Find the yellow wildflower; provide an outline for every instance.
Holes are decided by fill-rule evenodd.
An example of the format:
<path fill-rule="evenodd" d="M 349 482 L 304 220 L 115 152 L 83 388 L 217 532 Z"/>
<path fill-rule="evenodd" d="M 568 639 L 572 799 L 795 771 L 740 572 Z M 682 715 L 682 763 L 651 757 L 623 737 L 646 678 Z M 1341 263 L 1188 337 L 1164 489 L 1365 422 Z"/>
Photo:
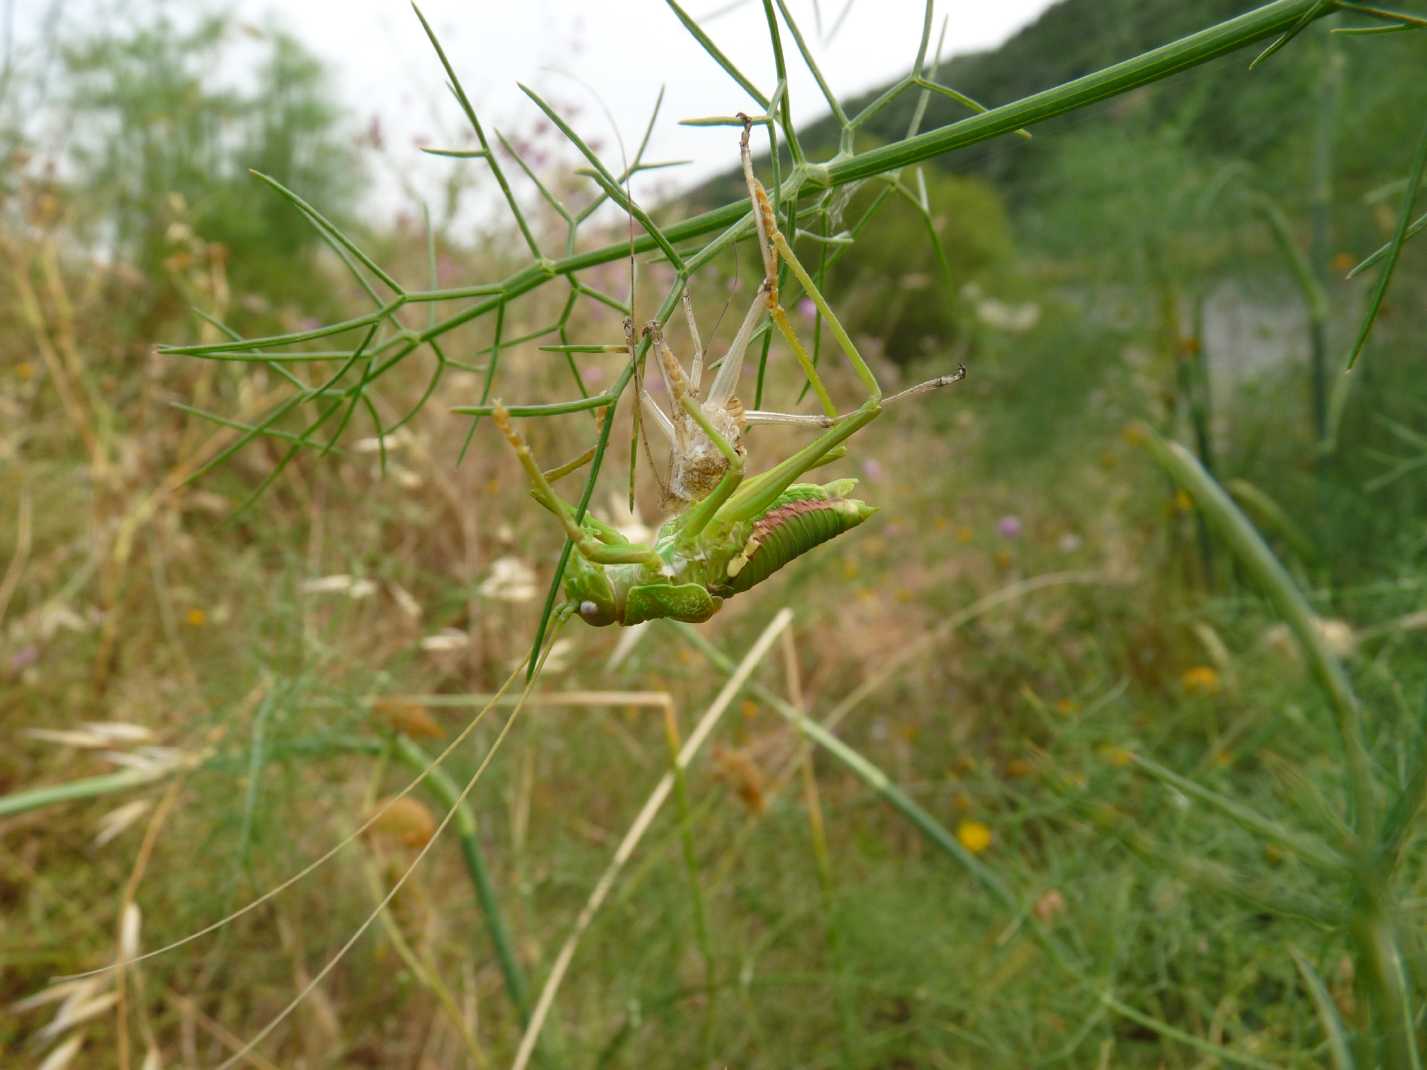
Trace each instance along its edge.
<path fill-rule="evenodd" d="M 1100 755 L 1108 764 L 1118 767 L 1123 767 L 1129 765 L 1132 759 L 1131 754 L 1126 748 L 1114 745 L 1106 745 L 1100 748 Z"/>
<path fill-rule="evenodd" d="M 992 833 L 988 826 L 981 822 L 968 819 L 960 822 L 957 827 L 957 839 L 965 849 L 973 854 L 979 854 L 985 851 L 990 845 L 992 841 Z"/>
<path fill-rule="evenodd" d="M 207 621 L 207 614 L 203 609 L 196 607 L 189 609 L 185 616 L 186 623 L 190 626 L 196 628 L 200 628 L 206 625 Z"/>
<path fill-rule="evenodd" d="M 1193 695 L 1210 695 L 1218 693 L 1222 687 L 1220 676 L 1216 669 L 1207 665 L 1198 665 L 1185 670 L 1181 677 L 1181 685 L 1186 693 Z"/>

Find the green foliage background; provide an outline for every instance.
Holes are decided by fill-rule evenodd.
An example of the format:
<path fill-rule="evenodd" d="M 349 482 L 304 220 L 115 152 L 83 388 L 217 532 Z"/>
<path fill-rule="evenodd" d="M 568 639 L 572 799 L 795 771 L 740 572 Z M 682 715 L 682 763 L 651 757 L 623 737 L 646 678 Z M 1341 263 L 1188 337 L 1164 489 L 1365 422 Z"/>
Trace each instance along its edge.
<path fill-rule="evenodd" d="M 726 608 L 701 634 L 735 661 L 782 604 L 798 609 L 793 638 L 764 662 L 593 921 L 539 1049 L 551 1065 L 1000 1066 L 1404 1065 L 1427 987 L 1422 840 L 1408 812 L 1399 859 L 1351 858 L 1362 818 L 1338 708 L 1309 672 L 1331 639 L 1358 697 L 1377 802 L 1420 799 L 1427 587 L 1427 434 L 1422 239 L 1407 244 L 1367 352 L 1349 380 L 1339 374 L 1367 295 L 1344 271 L 1391 236 L 1422 117 L 1421 34 L 1339 39 L 1323 19 L 1252 71 L 1244 53 L 916 168 L 850 247 L 800 243 L 810 266 L 838 250 L 824 288 L 890 389 L 967 362 L 964 386 L 888 409 L 834 475 L 856 475 L 882 515 Z M 369 307 L 340 260 L 252 167 L 304 197 L 410 286 L 500 280 L 526 265 L 526 234 L 492 225 L 476 248 L 453 233 L 359 223 L 364 153 L 312 56 L 276 27 L 252 37 L 218 17 L 185 22 L 136 12 L 97 35 L 61 39 L 63 146 L 32 143 L 14 105 L 38 85 L 12 74 L 0 223 L 0 719 L 0 1006 L 110 959 L 128 887 L 136 887 L 145 948 L 184 935 L 281 881 L 342 838 L 448 739 L 522 658 L 540 615 L 537 596 L 499 594 L 502 561 L 542 590 L 560 546 L 493 434 L 448 412 L 478 399 L 485 369 L 503 347 L 508 400 L 557 400 L 573 390 L 561 358 L 515 339 L 555 322 L 571 343 L 618 341 L 622 261 L 574 306 L 555 286 L 449 334 L 450 367 L 395 366 L 329 451 L 324 434 L 284 469 L 306 419 L 279 419 L 221 468 L 184 481 L 305 378 L 275 364 L 195 361 L 153 354 L 155 338 L 221 341 L 225 331 L 188 313 L 194 304 L 249 336 L 295 331 Z M 262 1048 L 277 1065 L 504 1065 L 515 1055 L 529 1003 L 633 815 L 670 762 L 662 715 L 627 699 L 526 711 L 451 831 L 315 998 Z M 51 1004 L 0 1017 L 0 1056 L 26 1066 L 75 1036 L 78 1065 L 217 1063 L 260 1030 L 389 889 L 445 797 L 428 781 L 400 827 L 381 826 L 309 881 L 214 937 L 142 964 L 119 1006 L 50 1036 Z M 997 51 L 953 60 L 936 77 L 994 108 L 1250 9 L 1248 3 L 1066 0 Z M 614 635 L 570 631 L 543 691 L 665 694 L 685 732 L 727 677 L 718 660 L 673 631 L 653 631 L 613 668 Z M 104 749 L 30 734 L 92 731 L 95 720 L 139 724 L 192 763 L 154 780 L 111 782 Z M 833 734 L 888 777 L 881 789 L 778 715 L 795 700 L 817 721 L 860 694 Z M 1361 935 L 1374 924 L 1395 932 L 1409 1014 L 1399 1029 Z M 1229 490 L 1285 567 L 1276 590 L 1253 568 L 1212 480 Z M 587 415 L 531 425 L 536 455 L 553 464 L 590 445 Z M 1303 589 L 1327 639 L 1297 644 L 1283 622 L 1282 585 Z M 1314 353 L 1344 392 L 1327 441 L 1313 422 Z M 747 248 L 699 271 L 700 296 L 754 280 Z M 449 761 L 462 785 L 497 741 L 494 716 Z M 858 151 L 905 136 L 911 93 L 859 136 Z M 661 220 L 742 195 L 727 179 L 658 209 Z M 800 385 L 775 348 L 767 383 L 773 405 L 795 406 Z M 113 841 L 96 845 L 95 831 L 129 801 L 146 807 Z M 761 429 L 752 446 L 761 465 L 802 440 Z M 209 75 L 256 53 L 255 79 L 241 90 Z M 851 193 L 842 222 L 850 227 L 885 186 L 873 179 Z M 819 357 L 838 397 L 855 396 L 823 333 Z M 732 332 L 712 299 L 699 320 L 715 352 Z M 593 390 L 616 378 L 608 356 L 575 362 Z M 620 421 L 609 482 L 623 494 L 629 427 Z M 803 141 L 815 161 L 835 151 L 833 128 L 814 124 Z M 651 514 L 658 458 L 641 460 L 637 498 Z M 589 187 L 555 174 L 538 176 L 574 205 Z M 966 114 L 933 96 L 924 130 Z M 1186 443 L 1199 459 L 1164 462 L 1161 438 Z M 913 812 L 952 832 L 940 847 Z"/>

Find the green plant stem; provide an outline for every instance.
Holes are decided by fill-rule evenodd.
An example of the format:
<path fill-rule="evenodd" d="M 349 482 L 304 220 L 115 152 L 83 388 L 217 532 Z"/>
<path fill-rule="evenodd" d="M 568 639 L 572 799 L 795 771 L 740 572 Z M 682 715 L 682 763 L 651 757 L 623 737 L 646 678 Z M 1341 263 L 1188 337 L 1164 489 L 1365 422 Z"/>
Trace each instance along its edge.
<path fill-rule="evenodd" d="M 1236 824 L 1257 836 L 1267 843 L 1282 846 L 1313 865 L 1330 872 L 1341 872 L 1347 861 L 1342 855 L 1263 816 L 1252 809 L 1179 774 L 1141 755 L 1131 752 L 1129 756 L 1132 763 L 1148 775 L 1191 798 L 1195 798 L 1223 814 Z"/>
<path fill-rule="evenodd" d="M 514 951 L 512 941 L 480 847 L 475 819 L 468 806 L 461 798 L 460 788 L 443 769 L 431 766 L 430 755 L 406 736 L 396 735 L 393 747 L 396 756 L 417 772 L 427 771 L 423 783 L 434 798 L 447 809 L 455 808 L 454 824 L 465 864 L 486 922 L 487 932 L 495 952 L 507 992 L 524 1025 L 529 1022 L 530 1012 L 528 986 Z"/>
<path fill-rule="evenodd" d="M 1334 1070 L 1353 1070 L 1354 1065 L 1348 1033 L 1342 1022 L 1336 1005 L 1327 987 L 1306 957 L 1295 948 L 1290 947 L 1289 951 L 1312 998 L 1325 1032 Z"/>
<path fill-rule="evenodd" d="M 1162 438 L 1146 427 L 1140 429 L 1147 450 L 1168 475 L 1194 498 L 1197 505 L 1246 570 L 1256 580 L 1293 633 L 1305 655 L 1313 675 L 1330 702 L 1345 751 L 1351 793 L 1357 821 L 1360 848 L 1374 842 L 1376 818 L 1371 767 L 1362 733 L 1362 714 L 1359 701 L 1340 662 L 1328 647 L 1315 615 L 1287 571 L 1225 491 L 1181 445 Z"/>
<path fill-rule="evenodd" d="M 783 198 L 796 197 L 805 187 L 832 188 L 918 163 L 1081 108 L 1218 58 L 1263 38 L 1289 30 L 1305 16 L 1319 17 L 1332 9 L 1320 0 L 1277 0 L 1256 10 L 1054 88 L 922 134 L 859 154 L 836 158 L 827 164 L 795 166 L 778 191 Z M 541 259 L 490 287 L 468 288 L 497 294 L 414 335 L 392 340 L 399 348 L 387 367 L 416 346 L 481 316 L 555 278 L 628 257 L 631 243 L 618 241 L 606 246 L 555 260 Z M 750 215 L 746 199 L 739 200 L 661 229 L 665 239 L 674 245 L 731 227 Z M 286 342 L 322 337 L 379 321 L 401 303 L 423 300 L 420 293 L 410 292 L 373 313 L 322 329 L 283 336 Z M 248 340 L 238 345 L 228 342 L 210 347 L 166 347 L 165 352 L 204 355 L 204 349 L 262 348 L 263 340 Z M 634 240 L 635 254 L 657 249 L 657 241 L 647 233 Z M 714 250 L 705 250 L 688 264 L 691 271 Z"/>
<path fill-rule="evenodd" d="M 706 1005 L 704 1016 L 703 1039 L 705 1061 L 711 1065 L 715 1062 L 713 1044 L 713 1028 L 717 1014 L 717 976 L 716 963 L 701 884 L 692 813 L 689 801 L 685 771 L 679 760 L 682 741 L 673 704 L 671 699 L 664 708 L 666 733 L 682 855 L 688 875 L 696 941 L 704 964 Z"/>
<path fill-rule="evenodd" d="M 1286 216 L 1272 198 L 1256 194 L 1252 199 L 1269 226 L 1298 286 L 1308 313 L 1311 390 L 1311 413 L 1316 441 L 1321 444 L 1327 436 L 1326 337 L 1328 313 L 1328 299 L 1316 265 L 1310 262 L 1296 242 Z M 1320 176 L 1315 180 L 1314 203 L 1314 242 L 1312 248 L 1316 256 L 1326 241 L 1326 217 L 1328 209 L 1317 202 L 1316 197 L 1329 195 L 1319 192 L 1319 185 L 1326 185 L 1328 179 Z"/>
<path fill-rule="evenodd" d="M 0 817 L 21 813 L 59 803 L 114 794 L 150 784 L 166 776 L 167 772 L 156 774 L 151 770 L 127 769 L 120 771 L 16 792 L 0 797 Z"/>
<path fill-rule="evenodd" d="M 1402 208 L 1394 235 L 1387 248 L 1386 259 L 1369 300 L 1367 309 L 1347 362 L 1348 369 L 1352 370 L 1364 348 L 1383 303 L 1403 245 L 1407 239 L 1411 223 L 1411 212 L 1427 166 L 1427 124 L 1424 125 L 1415 153 L 1404 192 Z"/>
<path fill-rule="evenodd" d="M 1324 294 L 1324 316 L 1311 318 L 1310 325 L 1312 403 L 1315 429 L 1320 452 L 1328 434 L 1326 297 L 1323 286 L 1332 245 L 1332 209 L 1335 132 L 1339 118 L 1339 103 L 1342 93 L 1343 65 L 1335 35 L 1328 33 L 1320 45 L 1322 60 L 1318 83 L 1318 97 L 1314 123 L 1314 145 L 1310 202 L 1311 237 L 1309 245 L 1312 275 L 1318 294 Z"/>
<path fill-rule="evenodd" d="M 1278 0 L 1257 9 L 1067 83 L 989 111 L 827 166 L 828 185 L 838 185 L 880 174 L 1034 124 L 1158 80 L 1225 55 L 1261 39 L 1290 30 L 1304 18 L 1317 18 L 1332 12 L 1333 6 L 1318 0 Z"/>
<path fill-rule="evenodd" d="M 1389 909 L 1384 901 L 1386 889 L 1379 883 L 1367 891 L 1367 905 L 1354 927 L 1362 958 L 1367 966 L 1365 981 L 1373 998 L 1377 1031 L 1383 1045 L 1383 1064 L 1392 1070 L 1421 1070 L 1421 1061 L 1417 1046 L 1411 993 Z"/>

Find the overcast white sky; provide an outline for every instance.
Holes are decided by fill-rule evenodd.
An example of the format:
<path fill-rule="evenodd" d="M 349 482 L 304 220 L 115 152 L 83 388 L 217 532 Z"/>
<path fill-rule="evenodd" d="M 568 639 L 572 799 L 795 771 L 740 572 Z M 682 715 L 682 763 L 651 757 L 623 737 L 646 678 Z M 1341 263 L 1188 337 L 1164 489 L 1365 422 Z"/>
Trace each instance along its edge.
<path fill-rule="evenodd" d="M 576 127 L 584 137 L 601 139 L 612 168 L 619 155 L 600 101 L 614 117 L 631 152 L 641 134 L 662 84 L 667 92 L 647 160 L 691 159 L 693 165 L 645 180 L 685 185 L 729 167 L 735 161 L 736 139 L 728 129 L 680 127 L 677 119 L 755 109 L 745 94 L 696 44 L 661 0 L 424 0 L 422 5 L 484 122 L 510 133 L 530 130 L 539 113 L 515 85 L 523 81 L 549 100 L 583 107 Z M 255 21 L 277 14 L 307 45 L 328 58 L 339 73 L 342 94 L 359 113 L 378 116 L 393 156 L 409 161 L 417 188 L 432 188 L 449 162 L 414 152 L 415 142 L 438 143 L 465 130 L 457 108 L 443 87 L 444 77 L 408 3 L 398 0 L 308 0 L 295 4 L 239 0 L 235 10 Z M 825 75 L 839 96 L 871 88 L 907 71 L 915 57 L 923 10 L 922 0 L 856 0 L 834 37 L 818 42 L 813 0 L 791 0 L 790 8 L 803 26 Z M 684 9 L 695 16 L 734 63 L 766 94 L 776 82 L 761 2 L 683 0 Z M 942 1 L 938 5 L 932 46 L 944 15 L 948 17 L 945 52 L 951 54 L 994 47 L 1050 6 L 1051 0 Z M 814 82 L 785 39 L 795 117 L 801 124 L 827 110 Z M 846 0 L 821 0 L 824 38 L 846 5 Z"/>
<path fill-rule="evenodd" d="M 632 152 L 662 84 L 668 90 L 647 160 L 692 159 L 692 166 L 659 176 L 658 182 L 686 185 L 725 168 L 736 160 L 736 140 L 728 129 L 678 127 L 678 118 L 753 110 L 754 104 L 692 40 L 662 0 L 423 0 L 422 4 L 484 122 L 508 133 L 530 132 L 539 113 L 515 86 L 526 82 L 549 99 L 584 108 L 576 126 L 583 136 L 603 140 L 612 167 L 619 154 L 599 101 L 611 112 Z M 389 150 L 417 190 L 435 190 L 448 161 L 417 153 L 414 145 L 449 143 L 465 130 L 457 107 L 445 90 L 439 65 L 406 0 L 232 0 L 229 11 L 258 26 L 275 17 L 335 68 L 340 94 L 363 124 L 378 118 Z M 848 0 L 820 0 L 824 32 L 819 40 L 814 0 L 789 0 L 829 81 L 840 97 L 873 87 L 906 72 L 915 56 L 923 10 L 922 0 L 855 0 L 835 36 L 828 36 Z M 760 89 L 771 93 L 775 81 L 762 4 L 755 0 L 683 0 L 683 6 Z M 947 17 L 945 55 L 994 47 L 1041 13 L 1053 0 L 939 0 L 932 42 Z M 791 98 L 799 124 L 827 111 L 820 95 L 785 33 Z M 52 0 L 10 0 L 18 5 L 18 37 L 51 8 Z M 379 192 L 374 209 L 395 208 L 395 182 L 377 177 L 391 188 Z M 66 4 L 66 18 L 77 15 L 85 0 Z"/>

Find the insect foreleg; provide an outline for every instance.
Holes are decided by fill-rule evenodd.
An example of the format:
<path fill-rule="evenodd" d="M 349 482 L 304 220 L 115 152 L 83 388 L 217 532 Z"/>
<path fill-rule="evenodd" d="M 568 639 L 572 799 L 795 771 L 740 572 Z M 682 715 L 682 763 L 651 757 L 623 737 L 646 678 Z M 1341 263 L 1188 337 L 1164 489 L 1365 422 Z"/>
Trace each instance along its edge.
<path fill-rule="evenodd" d="M 520 434 L 513 428 L 508 411 L 497 400 L 493 406 L 492 416 L 497 426 L 514 450 L 532 486 L 532 492 L 539 503 L 556 515 L 577 550 L 590 561 L 601 564 L 639 563 L 659 569 L 663 563 L 651 547 L 637 544 L 610 545 L 600 541 L 593 533 L 575 522 L 573 508 L 555 493 Z"/>

